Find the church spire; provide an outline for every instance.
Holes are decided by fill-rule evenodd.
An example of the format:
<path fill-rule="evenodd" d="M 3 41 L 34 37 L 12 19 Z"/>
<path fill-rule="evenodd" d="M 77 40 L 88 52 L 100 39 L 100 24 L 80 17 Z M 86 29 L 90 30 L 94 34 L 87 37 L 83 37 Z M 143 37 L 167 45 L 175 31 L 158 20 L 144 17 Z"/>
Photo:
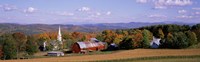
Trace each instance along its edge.
<path fill-rule="evenodd" d="M 58 40 L 61 45 L 62 43 L 62 38 L 60 26 L 59 25 L 59 29 L 57 39 Z"/>

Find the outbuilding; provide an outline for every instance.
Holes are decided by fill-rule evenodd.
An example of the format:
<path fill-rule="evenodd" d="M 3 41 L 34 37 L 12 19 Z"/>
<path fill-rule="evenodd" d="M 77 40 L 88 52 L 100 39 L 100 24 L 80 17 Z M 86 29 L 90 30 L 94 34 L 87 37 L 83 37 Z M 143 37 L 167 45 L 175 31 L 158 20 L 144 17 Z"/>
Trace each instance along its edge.
<path fill-rule="evenodd" d="M 49 56 L 64 56 L 64 53 L 59 51 L 51 51 L 46 54 Z"/>

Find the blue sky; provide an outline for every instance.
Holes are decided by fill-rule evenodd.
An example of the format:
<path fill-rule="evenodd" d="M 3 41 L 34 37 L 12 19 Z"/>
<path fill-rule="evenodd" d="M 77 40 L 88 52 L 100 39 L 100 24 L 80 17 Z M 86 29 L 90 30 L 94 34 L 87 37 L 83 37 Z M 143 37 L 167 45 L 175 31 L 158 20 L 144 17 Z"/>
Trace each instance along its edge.
<path fill-rule="evenodd" d="M 119 23 L 138 22 L 151 22 L 149 23 L 156 22 L 175 22 L 196 23 L 200 23 L 200 0 L 0 0 L 0 23 L 10 23 L 31 24 L 37 23 L 44 24 L 84 24 L 105 23 Z"/>

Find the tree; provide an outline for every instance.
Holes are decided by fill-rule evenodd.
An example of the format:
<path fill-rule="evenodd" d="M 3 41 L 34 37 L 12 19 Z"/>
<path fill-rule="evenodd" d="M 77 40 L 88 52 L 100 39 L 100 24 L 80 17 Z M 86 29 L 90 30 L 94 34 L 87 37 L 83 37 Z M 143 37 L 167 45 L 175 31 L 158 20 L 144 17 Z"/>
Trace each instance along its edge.
<path fill-rule="evenodd" d="M 114 40 L 117 35 L 116 33 L 110 30 L 106 30 L 102 32 L 103 40 L 104 41 L 108 43 L 108 45 L 112 43 L 113 43 Z"/>
<path fill-rule="evenodd" d="M 38 46 L 36 42 L 36 39 L 33 38 L 35 37 L 29 36 L 27 41 L 26 44 L 26 52 L 30 55 L 32 55 L 38 51 Z"/>
<path fill-rule="evenodd" d="M 72 39 L 68 39 L 66 40 L 67 44 L 66 42 L 66 47 L 67 49 L 71 49 L 71 46 L 75 43 Z"/>
<path fill-rule="evenodd" d="M 199 43 L 200 41 L 200 24 L 195 24 L 197 25 L 192 26 L 192 31 L 196 34 L 197 40 Z"/>
<path fill-rule="evenodd" d="M 193 45 L 198 43 L 197 40 L 196 34 L 194 32 L 188 31 L 185 33 L 188 39 L 187 40 L 188 44 L 189 42 L 189 46 Z"/>
<path fill-rule="evenodd" d="M 96 39 L 100 40 L 98 41 L 103 41 L 104 39 L 103 35 L 101 34 L 97 34 Z"/>
<path fill-rule="evenodd" d="M 164 34 L 161 28 L 159 28 L 157 33 L 157 37 L 163 39 L 164 38 Z"/>
<path fill-rule="evenodd" d="M 13 36 L 13 37 L 17 43 L 17 47 L 19 51 L 24 51 L 26 49 L 23 49 L 25 46 L 27 39 L 26 35 L 22 34 L 24 33 L 17 32 L 12 34 Z"/>
<path fill-rule="evenodd" d="M 72 35 L 72 37 L 78 40 L 79 41 L 81 41 L 82 37 L 83 39 L 83 34 L 79 32 L 73 32 Z"/>
<path fill-rule="evenodd" d="M 0 58 L 4 57 L 3 56 L 3 47 L 4 46 L 0 45 Z"/>
<path fill-rule="evenodd" d="M 145 48 L 149 48 L 150 47 L 150 43 L 151 39 L 153 36 L 151 36 L 151 32 L 145 29 L 143 31 L 143 39 L 141 43 L 142 46 L 141 47 Z"/>
<path fill-rule="evenodd" d="M 173 41 L 175 41 L 171 44 L 173 44 L 173 48 L 184 48 L 188 47 L 188 44 L 186 35 L 182 32 L 177 32 L 179 33 L 174 33 L 173 38 L 174 36 Z"/>
<path fill-rule="evenodd" d="M 174 42 L 173 38 L 174 38 L 172 34 L 170 33 L 168 33 L 166 39 L 165 37 L 166 40 L 161 42 L 161 43 L 160 47 L 163 48 L 173 48 L 173 40 Z"/>
<path fill-rule="evenodd" d="M 131 36 L 127 36 L 121 43 L 120 41 L 119 48 L 122 49 L 130 49 L 134 48 L 133 44 L 133 40 Z"/>
<path fill-rule="evenodd" d="M 24 33 L 22 33 L 18 32 L 14 33 L 12 35 L 16 42 L 17 50 L 17 58 L 20 56 L 18 55 L 19 53 L 20 52 L 25 50 L 25 46 L 27 39 L 26 35 L 22 34 Z"/>
<path fill-rule="evenodd" d="M 119 44 L 123 39 L 123 35 L 121 34 L 116 34 L 115 39 L 114 37 L 113 43 L 117 44 L 118 46 Z"/>
<path fill-rule="evenodd" d="M 142 47 L 141 43 L 143 40 L 143 35 L 141 30 L 135 30 L 133 35 L 132 38 L 134 40 L 134 44 L 133 42 L 135 48 L 137 48 Z"/>
<path fill-rule="evenodd" d="M 5 34 L 6 35 L 2 36 L 3 40 L 2 39 L 3 43 L 3 50 L 2 48 L 3 52 L 3 59 L 11 59 L 16 58 L 17 53 L 17 49 L 15 45 L 15 42 L 12 36 L 8 34 L 9 35 Z"/>

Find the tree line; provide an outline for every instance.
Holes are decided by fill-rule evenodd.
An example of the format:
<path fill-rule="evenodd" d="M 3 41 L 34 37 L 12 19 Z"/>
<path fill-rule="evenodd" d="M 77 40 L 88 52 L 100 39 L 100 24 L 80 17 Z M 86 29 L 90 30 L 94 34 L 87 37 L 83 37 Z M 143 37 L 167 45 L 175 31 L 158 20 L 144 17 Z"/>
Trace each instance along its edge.
<path fill-rule="evenodd" d="M 165 25 L 160 25 L 148 26 L 132 29 L 124 29 L 110 30 L 106 30 L 101 33 L 102 34 L 97 35 L 97 37 L 99 40 L 107 42 L 109 44 L 110 44 L 114 43 L 118 45 L 119 49 L 126 49 L 143 48 L 150 48 L 150 42 L 152 41 L 153 37 L 153 36 L 161 39 L 160 43 L 159 48 L 171 48 L 175 49 L 186 48 L 190 46 L 194 45 L 200 42 L 200 24 L 192 25 L 194 26 L 185 25 L 167 24 Z"/>

